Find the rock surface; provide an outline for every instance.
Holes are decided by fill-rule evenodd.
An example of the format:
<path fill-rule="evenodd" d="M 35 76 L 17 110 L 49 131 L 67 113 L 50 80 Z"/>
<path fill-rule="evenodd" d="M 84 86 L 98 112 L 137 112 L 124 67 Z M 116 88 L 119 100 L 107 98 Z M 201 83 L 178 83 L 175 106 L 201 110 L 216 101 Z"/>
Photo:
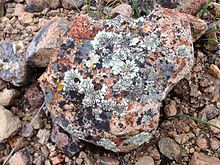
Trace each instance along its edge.
<path fill-rule="evenodd" d="M 84 2 L 84 0 L 63 0 L 61 1 L 63 8 L 68 9 L 72 9 L 81 8 L 83 6 Z"/>
<path fill-rule="evenodd" d="M 112 10 L 112 14 L 119 14 L 125 16 L 130 17 L 132 13 L 132 9 L 130 5 L 126 4 L 121 4 L 119 5 Z"/>
<path fill-rule="evenodd" d="M 5 12 L 4 3 L 5 5 L 5 0 L 0 0 L 0 18 L 4 16 Z"/>
<path fill-rule="evenodd" d="M 1 97 L 0 102 L 0 106 L 2 106 L 6 107 L 13 104 L 15 100 L 15 99 L 19 94 L 19 92 L 17 90 L 13 89 L 8 89 L 6 88 L 1 91 L 0 92 L 0 99 Z"/>
<path fill-rule="evenodd" d="M 153 158 L 150 156 L 144 156 L 140 158 L 136 161 L 138 162 L 135 162 L 135 165 L 144 165 L 145 164 L 150 165 L 154 165 L 155 164 Z"/>
<path fill-rule="evenodd" d="M 32 164 L 32 159 L 27 149 L 23 149 L 23 150 L 17 152 L 13 155 L 9 161 L 9 165 L 28 165 Z"/>
<path fill-rule="evenodd" d="M 3 42 L 1 43 L 0 44 L 0 78 L 8 82 L 10 82 L 16 86 L 19 86 L 24 84 L 26 80 L 27 71 L 25 57 L 24 52 L 24 48 L 22 43 L 20 42 Z"/>
<path fill-rule="evenodd" d="M 60 5 L 60 0 L 48 0 L 50 1 L 46 0 L 26 0 L 28 11 L 33 12 L 37 12 L 45 9 L 46 8 L 50 8 L 55 9 L 59 7 Z"/>
<path fill-rule="evenodd" d="M 161 138 L 158 144 L 160 152 L 165 156 L 170 159 L 172 160 L 174 159 L 178 160 L 178 158 L 180 155 L 180 147 L 173 139 L 166 137 L 162 138 Z"/>
<path fill-rule="evenodd" d="M 211 157 L 206 155 L 202 153 L 195 152 L 193 156 L 192 157 L 191 162 L 190 160 L 189 165 L 215 165 L 220 164 L 220 160 L 217 158 Z"/>
<path fill-rule="evenodd" d="M 48 108 L 54 117 L 54 122 L 61 126 L 64 130 L 78 138 L 91 142 L 110 150 L 117 152 L 127 152 L 137 147 L 151 139 L 157 127 L 159 118 L 159 109 L 162 101 L 173 86 L 189 72 L 193 64 L 193 53 L 190 23 L 187 16 L 174 10 L 162 8 L 159 8 L 154 11 L 146 18 L 141 18 L 134 20 L 120 16 L 106 22 L 99 22 L 83 17 L 75 17 L 69 32 L 64 40 L 60 50 L 54 55 L 48 68 L 46 73 L 39 79 L 42 88 L 45 94 L 45 98 Z"/>
<path fill-rule="evenodd" d="M 42 28 L 34 38 L 30 44 L 27 50 L 27 60 L 30 65 L 40 67 L 46 67 L 49 62 L 50 58 L 53 54 L 56 48 L 60 47 L 61 43 L 61 38 L 68 30 L 69 22 L 64 18 L 56 18 L 48 23 L 44 28 Z"/>
<path fill-rule="evenodd" d="M 21 126 L 21 125 L 20 121 L 18 117 L 14 117 L 12 113 L 8 110 L 1 106 L 0 107 L 0 126 L 1 124 L 0 131 L 0 142 L 4 141 L 6 139 L 16 132 Z"/>
<path fill-rule="evenodd" d="M 208 0 L 174 0 L 176 1 L 170 0 L 155 0 L 163 7 L 169 8 L 176 9 L 181 12 L 182 12 L 194 15 L 195 14 L 202 8 L 202 6 L 208 2 Z"/>

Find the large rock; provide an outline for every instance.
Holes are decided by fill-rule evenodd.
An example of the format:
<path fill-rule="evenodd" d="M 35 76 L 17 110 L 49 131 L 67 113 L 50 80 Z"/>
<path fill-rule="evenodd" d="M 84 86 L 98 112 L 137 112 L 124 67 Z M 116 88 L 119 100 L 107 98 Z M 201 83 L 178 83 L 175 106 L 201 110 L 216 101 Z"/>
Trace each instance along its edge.
<path fill-rule="evenodd" d="M 24 47 L 22 43 L 23 42 L 3 42 L 1 43 L 0 44 L 0 78 L 1 78 L 6 81 L 10 82 L 16 86 L 19 86 L 24 84 L 26 80 L 27 76 L 27 71 L 25 55 L 24 51 Z"/>
<path fill-rule="evenodd" d="M 57 18 L 55 19 L 50 21 L 46 26 L 42 28 L 34 38 L 30 44 L 27 50 L 27 59 L 28 63 L 32 66 L 42 67 L 46 67 L 49 62 L 50 58 L 53 54 L 56 48 L 60 47 L 61 43 L 61 37 L 65 35 L 68 30 L 69 22 L 64 18 Z"/>
<path fill-rule="evenodd" d="M 0 107 L 0 142 L 4 141 L 6 139 L 16 132 L 21 126 L 21 123 L 18 117 L 14 117 L 12 113 L 8 110 L 1 106 Z"/>
<path fill-rule="evenodd" d="M 189 165 L 218 165 L 220 164 L 220 160 L 217 158 L 208 156 L 202 153 L 198 153 L 196 151 L 192 157 L 191 162 L 190 160 Z"/>
<path fill-rule="evenodd" d="M 49 65 L 46 73 L 42 75 L 39 80 L 42 88 L 45 94 L 45 100 L 48 108 L 54 118 L 54 122 L 61 126 L 64 130 L 78 138 L 95 144 L 116 152 L 127 152 L 150 140 L 153 136 L 158 125 L 159 117 L 159 111 L 162 101 L 175 84 L 190 72 L 194 60 L 193 43 L 191 33 L 190 23 L 186 15 L 170 9 L 159 8 L 154 11 L 146 18 L 142 17 L 136 20 L 121 16 L 115 18 L 104 22 L 95 21 L 86 17 L 75 17 L 69 32 L 66 37 L 59 51 L 55 53 Z"/>

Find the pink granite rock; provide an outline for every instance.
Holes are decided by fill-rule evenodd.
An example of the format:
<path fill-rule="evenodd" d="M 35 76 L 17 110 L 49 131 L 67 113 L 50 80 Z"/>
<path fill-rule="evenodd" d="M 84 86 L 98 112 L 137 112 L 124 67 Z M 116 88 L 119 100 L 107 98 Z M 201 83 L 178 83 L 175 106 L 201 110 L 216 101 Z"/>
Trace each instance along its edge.
<path fill-rule="evenodd" d="M 116 152 L 127 152 L 150 140 L 153 136 L 158 125 L 159 117 L 159 111 L 162 101 L 175 84 L 190 72 L 194 60 L 193 43 L 190 24 L 187 16 L 171 9 L 159 8 L 155 10 L 146 18 L 142 17 L 135 20 L 121 16 L 118 16 L 112 20 L 100 21 L 96 21 L 86 17 L 80 16 L 76 16 L 73 21 L 68 34 L 64 37 L 62 46 L 54 55 L 46 71 L 39 80 L 42 88 L 45 94 L 45 101 L 54 119 L 53 121 L 69 133 L 78 138 L 95 144 Z"/>

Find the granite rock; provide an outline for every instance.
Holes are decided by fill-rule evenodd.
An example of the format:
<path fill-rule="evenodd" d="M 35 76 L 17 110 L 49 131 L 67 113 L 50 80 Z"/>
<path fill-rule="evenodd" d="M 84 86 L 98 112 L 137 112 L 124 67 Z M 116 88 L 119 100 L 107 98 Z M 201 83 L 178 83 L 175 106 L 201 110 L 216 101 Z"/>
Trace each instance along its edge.
<path fill-rule="evenodd" d="M 24 50 L 24 46 L 23 46 L 22 42 L 4 42 L 0 43 L 0 78 L 15 85 L 16 86 L 20 86 L 24 84 L 26 80 L 27 76 L 27 68 Z"/>
<path fill-rule="evenodd" d="M 95 144 L 116 152 L 127 152 L 150 140 L 153 136 L 158 125 L 161 103 L 173 86 L 187 74 L 191 70 L 194 58 L 193 45 L 193 40 L 191 34 L 190 22 L 187 16 L 172 9 L 158 8 L 153 11 L 148 17 L 142 17 L 135 20 L 122 16 L 118 16 L 112 20 L 100 21 L 96 21 L 84 16 L 76 16 L 73 21 L 69 32 L 63 39 L 63 43 L 60 49 L 53 56 L 47 70 L 39 79 L 40 84 L 45 94 L 45 101 L 48 108 L 54 118 L 53 122 L 57 124 L 69 133 L 78 138 Z"/>
<path fill-rule="evenodd" d="M 56 48 L 60 47 L 61 43 L 61 38 L 68 30 L 69 22 L 64 18 L 56 18 L 52 20 L 46 25 L 46 26 L 42 28 L 34 38 L 30 44 L 27 50 L 27 61 L 29 65 L 33 66 L 42 67 L 46 67 L 49 62 L 50 58 L 53 54 Z"/>

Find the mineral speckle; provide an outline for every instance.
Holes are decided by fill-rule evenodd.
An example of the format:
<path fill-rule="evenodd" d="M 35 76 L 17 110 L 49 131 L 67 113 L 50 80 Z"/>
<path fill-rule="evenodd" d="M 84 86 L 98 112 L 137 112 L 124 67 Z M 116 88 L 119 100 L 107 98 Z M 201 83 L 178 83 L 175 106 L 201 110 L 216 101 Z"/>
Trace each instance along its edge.
<path fill-rule="evenodd" d="M 54 122 L 60 126 L 66 131 L 78 138 L 99 145 L 116 152 L 127 152 L 137 147 L 151 139 L 158 125 L 159 117 L 159 109 L 162 101 L 173 86 L 189 72 L 193 64 L 193 45 L 190 23 L 185 15 L 171 9 L 159 8 L 151 13 L 148 17 L 144 17 L 134 20 L 122 16 L 118 16 L 112 20 L 100 21 L 95 21 L 90 18 L 79 16 L 75 17 L 68 33 L 63 39 L 63 43 L 60 49 L 52 58 L 46 73 L 42 75 L 39 80 L 46 97 L 47 106 L 54 118 Z"/>

